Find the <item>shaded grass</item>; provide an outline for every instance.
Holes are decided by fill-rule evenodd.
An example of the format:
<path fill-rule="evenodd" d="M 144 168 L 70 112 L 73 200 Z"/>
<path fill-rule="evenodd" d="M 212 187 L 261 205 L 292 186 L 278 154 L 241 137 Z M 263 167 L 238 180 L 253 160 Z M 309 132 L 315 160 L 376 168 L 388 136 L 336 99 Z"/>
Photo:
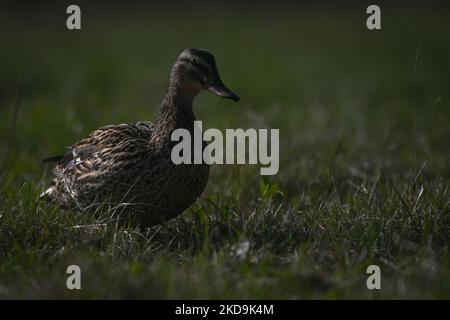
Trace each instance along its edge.
<path fill-rule="evenodd" d="M 406 186 L 399 186 L 398 194 L 390 192 L 391 186 L 382 181 L 377 181 L 370 191 L 356 190 L 346 195 L 341 193 L 342 200 L 330 198 L 316 202 L 307 208 L 290 205 L 278 191 L 271 195 L 267 188 L 249 205 L 232 204 L 212 195 L 203 199 L 186 214 L 164 226 L 157 226 L 144 231 L 132 227 L 118 228 L 114 222 L 110 222 L 106 213 L 98 217 L 67 212 L 62 214 L 60 210 L 35 203 L 37 193 L 28 185 L 5 196 L 1 213 L 2 221 L 1 237 L 3 297 L 71 297 L 78 296 L 96 298 L 305 298 L 329 297 L 366 298 L 374 297 L 445 298 L 448 293 L 448 187 L 441 181 L 436 186 L 426 185 L 420 197 Z M 76 294 L 65 289 L 65 266 L 72 263 L 79 264 L 83 271 L 84 289 Z M 371 264 L 379 264 L 383 271 L 383 290 L 378 294 L 365 289 L 365 268 Z M 19 195 L 22 202 L 16 203 Z"/>
<path fill-rule="evenodd" d="M 296 12 L 268 16 L 260 14 L 213 18 L 206 16 L 179 17 L 171 24 L 156 16 L 116 20 L 113 26 L 107 18 L 89 22 L 83 33 L 67 33 L 51 20 L 35 26 L 11 21 L 10 32 L 1 31 L 9 50 L 0 50 L 0 147 L 5 156 L 0 165 L 0 298 L 360 298 L 448 298 L 450 290 L 449 271 L 449 116 L 449 43 L 439 31 L 449 23 L 442 16 L 428 13 L 428 19 L 412 14 L 409 19 L 387 16 L 384 32 L 370 33 L 361 28 L 359 16 Z M 189 46 L 209 48 L 216 55 L 223 80 L 244 98 L 235 106 L 202 93 L 196 102 L 196 113 L 206 127 L 231 128 L 280 128 L 280 173 L 274 177 L 260 177 L 258 168 L 250 166 L 214 166 L 206 192 L 186 213 L 165 225 L 146 230 L 117 226 L 104 211 L 96 215 L 62 211 L 35 200 L 48 180 L 48 170 L 40 162 L 103 124 L 152 119 L 163 95 L 168 71 L 178 51 Z M 74 263 L 82 268 L 82 290 L 75 292 L 66 290 L 66 267 Z M 367 291 L 365 268 L 372 263 L 382 268 L 382 291 Z M 412 103 L 415 61 L 416 63 L 414 108 Z M 23 93 L 18 106 L 18 78 Z M 416 47 L 421 42 L 421 52 L 416 62 Z"/>

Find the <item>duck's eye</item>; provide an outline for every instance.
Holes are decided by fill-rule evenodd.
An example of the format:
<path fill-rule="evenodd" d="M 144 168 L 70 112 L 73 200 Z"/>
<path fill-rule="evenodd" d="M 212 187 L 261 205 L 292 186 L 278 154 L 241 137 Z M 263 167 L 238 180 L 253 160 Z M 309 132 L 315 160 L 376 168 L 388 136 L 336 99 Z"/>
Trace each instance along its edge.
<path fill-rule="evenodd" d="M 193 58 L 191 58 L 190 61 L 195 65 L 199 65 L 199 61 L 197 59 Z"/>

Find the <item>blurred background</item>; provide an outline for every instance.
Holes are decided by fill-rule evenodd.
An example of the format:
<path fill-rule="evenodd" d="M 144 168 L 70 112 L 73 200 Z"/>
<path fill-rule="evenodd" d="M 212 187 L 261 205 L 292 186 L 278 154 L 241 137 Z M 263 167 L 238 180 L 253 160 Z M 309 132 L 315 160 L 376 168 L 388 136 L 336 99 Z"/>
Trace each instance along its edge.
<path fill-rule="evenodd" d="M 402 173 L 428 159 L 427 169 L 438 170 L 447 160 L 449 129 L 449 36 L 449 7 L 441 3 L 401 2 L 396 5 L 380 3 L 382 12 L 382 31 L 370 31 L 365 27 L 367 2 L 348 1 L 338 5 L 331 2 L 313 3 L 228 2 L 224 3 L 171 1 L 164 4 L 112 2 L 79 2 L 82 13 L 82 30 L 70 31 L 65 27 L 69 2 L 57 1 L 44 3 L 5 1 L 1 10 L 0 94 L 1 140 L 3 170 L 16 179 L 38 179 L 43 171 L 38 159 L 56 153 L 99 126 L 122 122 L 153 119 L 164 95 L 171 66 L 180 51 L 187 47 L 205 48 L 215 54 L 224 82 L 242 96 L 239 104 L 230 104 L 203 92 L 197 101 L 195 111 L 206 127 L 230 128 L 269 127 L 281 129 L 281 167 L 279 176 L 294 190 L 299 176 L 292 177 L 291 171 L 311 161 L 327 166 L 333 157 L 346 157 L 345 166 L 356 171 L 390 169 L 394 175 L 403 167 Z M 308 169 L 298 175 L 308 175 Z"/>
<path fill-rule="evenodd" d="M 4 195 L 30 183 L 40 190 L 48 183 L 50 172 L 40 161 L 45 157 L 57 154 L 98 127 L 110 124 L 154 119 L 165 93 L 169 71 L 178 54 L 186 47 L 204 48 L 214 53 L 223 82 L 242 98 L 238 103 L 221 100 L 205 92 L 196 99 L 194 112 L 205 128 L 280 128 L 280 170 L 277 176 L 261 177 L 257 166 L 214 166 L 205 196 L 218 195 L 244 212 L 265 194 L 280 195 L 287 205 L 301 211 L 316 208 L 326 229 L 330 213 L 322 209 L 329 205 L 341 210 L 364 211 L 371 218 L 372 206 L 365 211 L 351 201 L 365 194 L 369 198 L 361 201 L 371 206 L 372 192 L 380 180 L 381 203 L 393 205 L 388 211 L 399 224 L 392 233 L 376 230 L 371 238 L 377 249 L 360 241 L 368 232 L 327 238 L 315 223 L 314 232 L 303 236 L 304 226 L 291 232 L 294 239 L 317 241 L 332 252 L 337 252 L 331 243 L 348 243 L 343 252 L 353 247 L 355 257 L 365 250 L 369 257 L 395 258 L 398 237 L 426 246 L 431 232 L 435 250 L 448 257 L 449 230 L 448 205 L 450 119 L 450 40 L 450 7 L 443 1 L 386 2 L 348 1 L 336 3 L 331 1 L 315 2 L 166 1 L 163 5 L 151 2 L 71 2 L 3 1 L 0 6 L 0 183 L 13 189 L 4 192 L 0 199 L 12 199 Z M 432 212 L 448 213 L 427 224 L 421 218 L 415 221 L 417 195 L 421 185 L 425 187 L 429 201 L 423 205 Z M 381 30 L 371 31 L 366 28 L 366 8 L 370 3 L 381 6 Z M 78 4 L 81 8 L 81 31 L 68 31 L 66 25 L 68 4 Z M 438 276 L 432 280 L 446 279 L 449 258 L 436 258 Z M 412 216 L 396 217 L 397 208 L 402 208 L 402 202 L 415 209 Z M 420 284 L 413 290 L 403 284 L 396 287 L 404 295 L 425 292 Z M 256 229 L 254 234 L 243 231 L 243 236 L 250 239 L 250 248 L 261 232 Z M 449 286 L 448 281 L 434 295 L 446 296 Z M 274 244 L 268 252 L 287 252 L 287 248 Z M 230 297 L 253 297 L 250 289 L 239 295 L 228 293 Z M 288 290 L 280 289 L 279 297 L 296 297 Z M 418 276 L 431 273 L 427 268 L 417 271 Z M 322 265 L 323 251 L 313 264 Z M 396 195 L 404 191 L 409 195 L 398 200 Z M 361 231 L 380 220 L 361 225 Z M 410 225 L 412 230 L 400 231 L 404 225 Z M 337 217 L 333 223 L 345 229 Z M 178 297 L 176 292 L 166 295 Z M 202 297 L 215 296 L 205 293 Z"/>

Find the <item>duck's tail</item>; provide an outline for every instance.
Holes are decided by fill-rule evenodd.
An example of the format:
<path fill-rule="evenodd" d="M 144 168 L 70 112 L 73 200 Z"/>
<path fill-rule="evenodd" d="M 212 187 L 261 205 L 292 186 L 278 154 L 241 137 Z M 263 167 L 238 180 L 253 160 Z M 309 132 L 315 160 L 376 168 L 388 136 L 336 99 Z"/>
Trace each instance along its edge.
<path fill-rule="evenodd" d="M 50 187 L 40 194 L 39 199 L 45 201 L 51 201 L 53 197 L 52 198 L 53 191 L 54 193 L 54 188 Z"/>
<path fill-rule="evenodd" d="M 42 163 L 49 163 L 60 162 L 62 160 L 63 156 L 59 155 L 60 156 L 55 156 L 47 158 L 43 160 L 42 159 Z"/>
<path fill-rule="evenodd" d="M 39 199 L 48 202 L 53 202 L 56 191 L 56 184 L 54 179 L 51 183 L 51 184 L 45 191 L 40 194 Z"/>

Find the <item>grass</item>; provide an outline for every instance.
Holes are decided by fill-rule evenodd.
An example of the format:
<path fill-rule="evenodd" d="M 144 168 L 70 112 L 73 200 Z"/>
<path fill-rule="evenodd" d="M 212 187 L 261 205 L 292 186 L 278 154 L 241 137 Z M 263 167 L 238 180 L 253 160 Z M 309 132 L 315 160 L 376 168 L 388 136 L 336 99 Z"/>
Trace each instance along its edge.
<path fill-rule="evenodd" d="M 442 32 L 450 24 L 443 14 L 425 10 L 404 14 L 387 11 L 381 33 L 365 30 L 363 16 L 357 12 L 329 14 L 315 11 L 227 14 L 213 17 L 204 12 L 188 15 L 142 13 L 132 16 L 104 13 L 95 19 L 84 13 L 82 32 L 67 32 L 54 15 L 35 24 L 37 17 L 2 18 L 9 28 L 0 28 L 3 49 L 0 54 L 0 298 L 251 298 L 256 299 L 341 298 L 450 298 L 449 126 L 450 45 Z M 280 172 L 274 177 L 261 177 L 256 166 L 214 166 L 207 189 L 197 203 L 174 221 L 146 230 L 118 226 L 111 222 L 106 211 L 96 215 L 65 212 L 37 201 L 38 195 L 49 181 L 50 171 L 40 160 L 61 150 L 101 125 L 154 118 L 164 93 L 168 71 L 178 52 L 187 47 L 204 47 L 215 53 L 224 82 L 243 98 L 237 105 L 202 93 L 196 102 L 196 113 L 206 128 L 280 128 Z M 66 268 L 73 263 L 82 268 L 82 290 L 66 290 Z M 375 263 L 382 269 L 382 291 L 366 289 L 366 268 Z"/>

